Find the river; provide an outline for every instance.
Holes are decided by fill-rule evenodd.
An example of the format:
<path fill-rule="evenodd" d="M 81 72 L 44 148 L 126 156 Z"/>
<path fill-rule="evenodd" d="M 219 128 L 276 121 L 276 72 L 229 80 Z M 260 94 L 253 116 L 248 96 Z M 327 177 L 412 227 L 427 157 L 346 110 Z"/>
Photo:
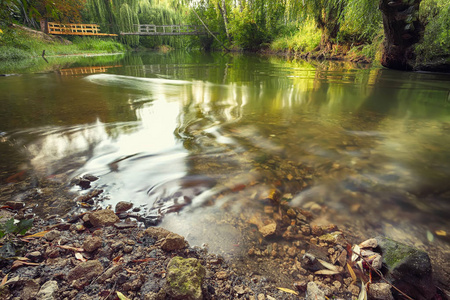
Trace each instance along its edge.
<path fill-rule="evenodd" d="M 100 206 L 114 205 L 120 201 L 129 201 L 148 220 L 184 235 L 192 245 L 208 244 L 212 251 L 227 253 L 242 242 L 239 230 L 231 221 L 213 222 L 218 219 L 241 218 L 256 213 L 263 213 L 275 196 L 291 205 L 313 210 L 317 215 L 317 222 L 332 222 L 356 236 L 368 237 L 381 234 L 430 250 L 429 245 L 448 254 L 450 222 L 450 75 L 442 74 L 401 72 L 341 62 L 318 62 L 292 61 L 282 58 L 253 55 L 172 51 L 167 53 L 152 52 L 134 53 L 108 59 L 90 58 L 56 71 L 0 77 L 0 164 L 2 185 L 12 175 L 23 170 L 31 171 L 38 177 L 67 182 L 76 177 L 91 174 L 99 177 L 92 187 L 104 190 Z M 67 208 L 55 206 L 50 213 L 66 213 Z M 75 186 L 74 192 L 87 193 Z"/>

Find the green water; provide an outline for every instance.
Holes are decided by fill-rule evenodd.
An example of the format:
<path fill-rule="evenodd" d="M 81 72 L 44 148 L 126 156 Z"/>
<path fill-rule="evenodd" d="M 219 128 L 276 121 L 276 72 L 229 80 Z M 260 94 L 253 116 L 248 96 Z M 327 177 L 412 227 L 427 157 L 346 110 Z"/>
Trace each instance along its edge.
<path fill-rule="evenodd" d="M 443 74 L 408 73 L 345 63 L 290 61 L 280 58 L 238 54 L 169 52 L 165 53 L 148 52 L 108 58 L 90 58 L 47 72 L 0 77 L 0 164 L 2 181 L 25 167 L 41 177 L 70 179 L 88 173 L 101 178 L 93 185 L 104 190 L 109 199 L 103 205 L 114 204 L 119 201 L 131 201 L 146 216 L 160 217 L 164 225 L 190 237 L 192 243 L 211 242 L 215 234 L 195 234 L 179 227 L 194 228 L 201 218 L 221 211 L 237 215 L 244 211 L 262 211 L 268 194 L 274 189 L 292 205 L 306 208 L 316 204 L 328 209 L 320 217 L 350 230 L 358 230 L 365 234 L 383 233 L 390 236 L 414 239 L 415 243 L 427 243 L 427 232 L 448 231 L 450 206 L 450 76 Z M 106 66 L 102 73 L 89 73 L 88 67 Z M 179 214 L 170 214 L 180 203 L 183 208 Z"/>

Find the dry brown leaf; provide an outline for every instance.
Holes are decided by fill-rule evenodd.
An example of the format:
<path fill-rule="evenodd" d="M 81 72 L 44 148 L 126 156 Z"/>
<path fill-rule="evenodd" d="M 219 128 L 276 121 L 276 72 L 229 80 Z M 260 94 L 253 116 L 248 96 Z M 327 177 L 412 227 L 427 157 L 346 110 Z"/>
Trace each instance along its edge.
<path fill-rule="evenodd" d="M 8 274 L 6 274 L 2 280 L 0 284 L 0 287 L 4 286 L 6 283 L 8 279 Z"/>
<path fill-rule="evenodd" d="M 356 275 L 354 271 L 350 265 L 351 264 L 347 263 L 347 267 L 350 274 L 352 278 L 352 282 L 351 284 L 355 283 L 357 279 Z"/>
<path fill-rule="evenodd" d="M 24 265 L 37 266 L 41 264 L 37 263 L 33 263 L 24 261 L 17 260 L 15 261 L 14 261 L 11 267 L 11 270 L 15 269 Z"/>
<path fill-rule="evenodd" d="M 46 233 L 50 231 L 51 230 L 45 230 L 47 231 L 43 231 L 30 235 L 24 236 L 24 238 L 36 238 L 43 237 Z"/>
<path fill-rule="evenodd" d="M 70 246 L 62 245 L 56 245 L 56 247 L 58 247 L 62 249 L 69 250 L 77 252 L 84 252 L 84 249 L 82 248 L 78 248 Z"/>
<path fill-rule="evenodd" d="M 81 262 L 86 262 L 87 260 L 80 252 L 76 252 L 75 254 L 75 258 L 78 260 L 83 261 Z"/>
<path fill-rule="evenodd" d="M 436 235 L 441 236 L 447 236 L 447 232 L 443 230 L 437 230 L 435 231 Z"/>
<path fill-rule="evenodd" d="M 338 267 L 332 264 L 320 259 L 316 259 L 320 262 L 321 265 L 330 270 L 333 271 L 337 272 L 338 271 Z"/>
<path fill-rule="evenodd" d="M 279 287 L 276 288 L 287 293 L 294 294 L 294 295 L 298 295 L 299 294 L 295 291 L 290 289 Z"/>
<path fill-rule="evenodd" d="M 314 274 L 321 275 L 333 275 L 340 274 L 340 272 L 339 271 L 327 270 L 323 269 L 325 270 L 320 270 L 315 272 Z"/>

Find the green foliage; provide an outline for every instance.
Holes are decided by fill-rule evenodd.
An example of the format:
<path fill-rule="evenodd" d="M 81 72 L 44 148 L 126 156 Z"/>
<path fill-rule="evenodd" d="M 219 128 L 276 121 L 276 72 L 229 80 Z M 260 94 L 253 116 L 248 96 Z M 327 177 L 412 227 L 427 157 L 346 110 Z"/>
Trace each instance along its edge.
<path fill-rule="evenodd" d="M 416 52 L 418 56 L 418 63 L 425 63 L 432 60 L 441 58 L 449 60 L 450 54 L 450 2 L 446 0 L 425 0 L 421 2 L 420 11 L 420 20 L 426 25 L 423 39 L 416 47 Z"/>
<path fill-rule="evenodd" d="M 1 224 L 0 227 L 0 238 L 3 238 L 4 236 L 9 234 L 18 235 L 18 234 L 23 235 L 32 227 L 33 223 L 33 219 L 24 220 L 20 220 L 20 221 L 16 223 L 14 218 L 10 218 L 5 224 Z"/>
<path fill-rule="evenodd" d="M 274 42 L 271 43 L 271 49 L 275 51 L 290 51 L 307 52 L 311 51 L 315 48 L 320 44 L 321 37 L 321 33 L 316 29 L 314 22 L 308 21 L 310 22 L 305 22 L 303 26 L 301 26 L 295 34 L 281 37 L 277 38 Z"/>
<path fill-rule="evenodd" d="M 8 258 L 16 256 L 22 244 L 22 243 L 17 237 L 17 235 L 24 235 L 32 227 L 33 223 L 33 219 L 25 220 L 20 220 L 18 223 L 14 218 L 10 218 L 6 223 L 0 225 L 0 240 L 2 240 L 3 245 L 0 249 L 0 258 Z"/>
<path fill-rule="evenodd" d="M 234 39 L 235 44 L 245 50 L 254 50 L 259 49 L 261 45 L 265 40 L 265 33 L 261 29 L 256 23 L 249 9 L 244 8 L 241 13 L 238 9 L 234 9 L 233 14 L 234 17 L 230 20 L 230 32 Z"/>
<path fill-rule="evenodd" d="M 341 30 L 346 32 L 348 34 L 353 36 L 357 39 L 363 39 L 367 41 L 371 40 L 379 33 L 382 28 L 382 19 L 381 12 L 378 8 L 379 4 L 379 0 L 348 0 L 341 18 Z"/>

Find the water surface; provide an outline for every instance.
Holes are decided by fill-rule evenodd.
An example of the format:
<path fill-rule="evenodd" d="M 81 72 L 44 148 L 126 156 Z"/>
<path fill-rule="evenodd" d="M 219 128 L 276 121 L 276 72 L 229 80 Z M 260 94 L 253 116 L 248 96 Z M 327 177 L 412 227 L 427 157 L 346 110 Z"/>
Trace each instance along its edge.
<path fill-rule="evenodd" d="M 62 71 L 4 77 L 0 78 L 1 180 L 25 168 L 42 177 L 66 180 L 86 174 L 98 176 L 93 188 L 102 188 L 107 199 L 101 205 L 114 205 L 119 201 L 132 201 L 142 215 L 162 221 L 162 225 L 187 236 L 191 244 L 209 243 L 214 250 L 230 252 L 241 242 L 239 229 L 229 223 L 218 224 L 213 221 L 230 215 L 241 219 L 244 212 L 262 212 L 273 192 L 293 206 L 323 208 L 317 222 L 333 222 L 357 234 L 383 234 L 421 246 L 440 238 L 435 231 L 449 231 L 450 193 L 450 75 L 401 72 L 342 63 L 293 61 L 249 55 L 217 54 L 171 52 L 166 54 L 151 52 L 129 55 L 95 69 L 95 58 Z"/>

